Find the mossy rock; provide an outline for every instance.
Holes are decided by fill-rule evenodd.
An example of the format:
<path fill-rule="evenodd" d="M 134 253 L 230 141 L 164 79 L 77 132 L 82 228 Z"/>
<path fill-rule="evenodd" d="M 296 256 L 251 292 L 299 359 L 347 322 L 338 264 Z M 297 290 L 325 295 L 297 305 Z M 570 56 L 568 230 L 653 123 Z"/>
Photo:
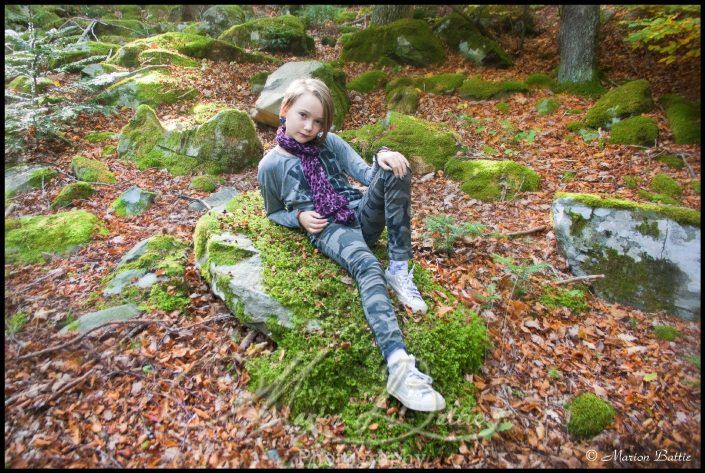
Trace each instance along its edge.
<path fill-rule="evenodd" d="M 449 440 L 452 435 L 475 434 L 477 429 L 470 421 L 475 403 L 472 386 L 463 375 L 479 370 L 490 340 L 483 320 L 459 303 L 451 293 L 435 283 L 430 273 L 418 266 L 414 275 L 417 286 L 429 304 L 429 314 L 411 319 L 400 325 L 408 348 L 417 358 L 419 367 L 434 378 L 434 387 L 443 394 L 450 409 L 439 414 L 408 411 L 404 418 L 385 414 L 389 406 L 401 407 L 396 400 L 388 398 L 384 408 L 379 403 L 385 396 L 386 366 L 364 317 L 358 290 L 345 282 L 349 277 L 345 270 L 315 250 L 303 233 L 279 226 L 265 217 L 260 192 L 249 192 L 238 196 L 228 203 L 225 213 L 209 212 L 198 221 L 194 236 L 194 254 L 203 277 L 210 281 L 209 268 L 219 264 L 233 265 L 257 251 L 262 267 L 262 290 L 290 312 L 290 329 L 277 324 L 273 315 L 267 325 L 268 333 L 276 343 L 276 349 L 248 360 L 245 366 L 250 376 L 248 387 L 277 405 L 287 405 L 294 424 L 305 423 L 308 416 L 339 415 L 345 430 L 342 435 L 352 442 L 363 442 L 371 449 L 425 455 L 450 454 L 458 450 L 458 441 Z M 228 288 L 227 281 L 211 282 L 234 315 L 244 323 L 250 323 L 243 304 Z M 249 239 L 252 249 L 246 252 L 234 244 L 216 244 L 227 236 Z M 436 290 L 448 298 L 437 302 L 430 297 Z M 435 313 L 442 305 L 454 308 L 440 316 Z M 413 429 L 424 437 L 407 434 Z M 450 417 L 468 422 L 452 422 Z M 374 422 L 377 430 L 367 428 Z"/>
<path fill-rule="evenodd" d="M 138 18 L 124 18 L 120 19 L 116 18 L 107 18 L 103 17 L 100 21 L 94 24 L 93 29 L 93 33 L 103 41 L 108 37 L 118 37 L 127 40 L 138 37 L 144 37 L 149 35 L 150 27 Z M 80 18 L 73 20 L 84 30 L 90 26 L 93 20 L 88 18 Z"/>
<path fill-rule="evenodd" d="M 519 192 L 539 190 L 540 176 L 530 168 L 510 160 L 463 160 L 454 158 L 449 160 L 445 167 L 445 172 L 450 178 L 461 181 L 461 189 L 471 197 L 485 202 L 498 201 L 504 193 L 504 199 L 513 199 Z"/>
<path fill-rule="evenodd" d="M 406 86 L 393 89 L 387 93 L 387 109 L 404 114 L 413 115 L 417 110 L 420 97 L 420 91 L 416 87 L 410 86 Z"/>
<path fill-rule="evenodd" d="M 109 131 L 100 132 L 96 131 L 97 132 L 91 132 L 85 135 L 84 139 L 90 143 L 101 143 L 118 138 L 117 134 Z"/>
<path fill-rule="evenodd" d="M 592 128 L 606 127 L 610 128 L 613 123 L 622 119 L 652 110 L 654 105 L 651 95 L 651 86 L 647 80 L 641 79 L 628 82 L 611 90 L 604 94 L 587 112 L 584 121 L 586 125 Z"/>
<path fill-rule="evenodd" d="M 18 194 L 23 193 L 35 188 L 40 188 L 46 185 L 59 174 L 56 169 L 37 165 L 19 165 L 5 169 L 5 198 L 8 199 Z"/>
<path fill-rule="evenodd" d="M 640 115 L 627 118 L 613 124 L 611 130 L 610 143 L 615 144 L 630 144 L 644 146 L 654 146 L 658 137 L 658 127 L 656 122 L 653 118 Z"/>
<path fill-rule="evenodd" d="M 48 68 L 53 69 L 90 58 L 96 58 L 96 63 L 108 57 L 108 55 L 120 49 L 120 46 L 116 44 L 92 41 L 82 42 L 83 43 L 73 44 L 67 48 L 60 50 L 56 56 L 52 56 L 48 61 Z"/>
<path fill-rule="evenodd" d="M 88 182 L 100 182 L 112 184 L 116 182 L 116 176 L 109 170 L 107 165 L 103 162 L 87 158 L 81 155 L 77 155 L 72 158 L 71 166 L 72 171 L 78 180 Z"/>
<path fill-rule="evenodd" d="M 250 11 L 245 10 L 249 7 L 237 5 L 214 5 L 203 12 L 202 17 L 205 28 L 204 29 L 207 34 L 212 37 L 217 37 L 227 29 L 235 25 L 243 23 L 252 15 L 250 6 Z"/>
<path fill-rule="evenodd" d="M 385 72 L 381 70 L 372 70 L 367 72 L 366 72 L 359 75 L 347 83 L 346 86 L 348 90 L 354 90 L 364 94 L 383 87 L 387 82 L 387 76 Z"/>
<path fill-rule="evenodd" d="M 603 95 L 606 90 L 597 76 L 593 80 L 581 82 L 555 82 L 551 90 L 556 93 L 568 93 L 574 95 L 596 99 Z"/>
<path fill-rule="evenodd" d="M 258 53 L 250 53 L 229 42 L 200 35 L 177 32 L 169 32 L 147 38 L 136 40 L 126 44 L 117 50 L 106 62 L 125 67 L 139 67 L 138 57 L 142 51 L 155 47 L 175 51 L 186 56 L 198 59 L 209 59 L 215 61 L 253 62 L 255 63 L 270 62 L 274 59 Z"/>
<path fill-rule="evenodd" d="M 64 255 L 74 250 L 79 246 L 88 242 L 96 235 L 107 235 L 108 231 L 97 216 L 83 210 L 74 210 L 50 215 L 29 216 L 5 220 L 5 258 L 8 263 L 41 263 L 48 257 L 44 254 Z"/>
<path fill-rule="evenodd" d="M 272 52 L 288 52 L 301 56 L 312 54 L 315 49 L 314 39 L 306 34 L 303 20 L 291 15 L 276 17 L 265 17 L 252 20 L 229 28 L 220 35 L 219 39 L 231 42 L 245 48 L 252 48 Z"/>
<path fill-rule="evenodd" d="M 660 102 L 665 110 L 669 125 L 673 134 L 675 143 L 678 144 L 700 144 L 701 136 L 700 102 L 694 103 L 676 94 L 666 94 L 661 98 Z"/>
<path fill-rule="evenodd" d="M 538 114 L 543 115 L 548 115 L 552 113 L 560 107 L 560 101 L 553 99 L 548 98 L 538 101 L 535 105 L 535 109 Z"/>
<path fill-rule="evenodd" d="M 270 74 L 269 72 L 260 72 L 255 74 L 250 78 L 249 82 L 253 93 L 257 93 L 261 92 L 265 85 L 267 79 Z"/>
<path fill-rule="evenodd" d="M 126 78 L 110 86 L 103 92 L 96 97 L 98 103 L 108 105 L 127 106 L 134 109 L 141 105 L 147 105 L 154 107 L 164 104 L 170 104 L 185 100 L 196 98 L 199 94 L 198 90 L 192 87 L 185 86 L 177 79 L 172 77 L 164 70 L 154 70 Z"/>
<path fill-rule="evenodd" d="M 199 67 L 201 63 L 197 61 L 179 53 L 159 48 L 154 49 L 148 49 L 140 52 L 137 59 L 140 65 L 173 65 L 185 67 Z"/>
<path fill-rule="evenodd" d="M 37 5 L 30 4 L 26 5 L 5 5 L 5 25 L 6 29 L 11 28 L 27 29 L 30 19 L 35 29 L 49 29 L 59 27 L 64 21 L 59 14 L 61 8 L 57 5 Z"/>
<path fill-rule="evenodd" d="M 650 183 L 651 189 L 657 193 L 666 195 L 676 199 L 680 198 L 682 194 L 682 188 L 676 180 L 665 174 L 661 173 L 657 173 L 652 179 Z"/>
<path fill-rule="evenodd" d="M 510 80 L 502 81 L 485 81 L 478 76 L 474 76 L 465 80 L 458 91 L 462 98 L 472 98 L 480 100 L 485 100 L 510 95 L 519 92 L 528 92 L 529 88 L 524 83 Z"/>
<path fill-rule="evenodd" d="M 675 169 L 682 169 L 685 165 L 684 160 L 677 155 L 673 154 L 662 154 L 655 157 L 654 159 L 658 162 L 665 164 L 670 168 Z"/>
<path fill-rule="evenodd" d="M 371 26 L 364 30 L 351 34 L 343 44 L 341 59 L 345 61 L 368 62 L 378 62 L 385 57 L 395 63 L 423 66 L 442 63 L 445 59 L 445 52 L 439 40 L 432 33 L 427 23 L 421 20 L 401 19 L 386 25 L 377 27 Z"/>
<path fill-rule="evenodd" d="M 567 427 L 569 433 L 576 438 L 590 438 L 600 433 L 611 424 L 614 419 L 616 411 L 610 404 L 591 393 L 582 393 L 567 404 L 566 409 L 570 415 Z"/>
<path fill-rule="evenodd" d="M 316 69 L 311 72 L 311 77 L 316 78 L 324 82 L 330 90 L 334 105 L 334 110 L 333 123 L 336 130 L 341 128 L 350 106 L 349 99 L 345 85 L 346 81 L 345 72 L 341 69 L 337 68 L 330 63 L 322 63 L 322 66 Z"/>
<path fill-rule="evenodd" d="M 12 90 L 28 94 L 31 94 L 32 82 L 33 82 L 31 77 L 24 75 L 20 75 L 10 82 L 7 87 Z M 49 89 L 49 88 L 58 86 L 58 83 L 50 79 L 43 77 L 37 79 L 36 88 L 36 93 L 42 93 Z"/>
<path fill-rule="evenodd" d="M 483 35 L 475 25 L 470 24 L 462 17 L 456 13 L 451 14 L 439 19 L 434 26 L 433 31 L 439 36 L 452 48 L 478 65 L 498 67 L 509 67 L 512 63 L 511 58 L 497 42 Z"/>
<path fill-rule="evenodd" d="M 419 88 L 426 92 L 437 94 L 451 94 L 462 85 L 465 79 L 465 75 L 458 73 L 441 73 L 443 74 L 428 75 L 420 78 L 417 82 Z"/>
<path fill-rule="evenodd" d="M 185 278 L 189 244 L 169 235 L 154 235 L 138 244 L 125 254 L 114 271 L 105 278 L 102 295 L 111 306 L 117 303 L 133 303 L 146 310 L 183 311 L 189 303 L 188 288 Z"/>
<path fill-rule="evenodd" d="M 128 190 L 124 192 L 112 203 L 111 208 L 117 216 L 122 217 L 140 215 L 151 206 L 156 196 L 156 192 L 145 191 L 136 186 L 132 186 Z"/>
<path fill-rule="evenodd" d="M 117 152 L 121 158 L 136 160 L 140 170 L 152 167 L 168 169 L 173 175 L 184 175 L 201 172 L 212 174 L 220 174 L 224 172 L 238 172 L 258 161 L 263 153 L 263 147 L 258 137 L 252 120 L 247 113 L 236 109 L 222 108 L 216 113 L 213 109 L 209 111 L 210 118 L 196 125 L 165 130 L 151 108 L 142 105 L 127 125 L 122 130 Z"/>
<path fill-rule="evenodd" d="M 189 188 L 205 192 L 213 192 L 216 190 L 217 186 L 223 184 L 224 179 L 219 177 L 208 175 L 200 175 L 202 176 L 197 176 L 192 179 Z"/>
<path fill-rule="evenodd" d="M 54 209 L 67 207 L 73 204 L 77 200 L 87 199 L 95 193 L 94 187 L 86 182 L 75 182 L 67 185 L 62 189 L 52 203 L 51 207 Z"/>
<path fill-rule="evenodd" d="M 365 160 L 371 161 L 374 153 L 383 146 L 401 152 L 411 163 L 414 174 L 421 175 L 434 170 L 441 170 L 449 159 L 454 156 L 459 149 L 458 143 L 460 139 L 453 131 L 442 124 L 428 121 L 395 112 L 389 112 L 385 118 L 374 124 L 364 126 L 356 130 L 343 131 L 339 135 L 353 146 Z"/>

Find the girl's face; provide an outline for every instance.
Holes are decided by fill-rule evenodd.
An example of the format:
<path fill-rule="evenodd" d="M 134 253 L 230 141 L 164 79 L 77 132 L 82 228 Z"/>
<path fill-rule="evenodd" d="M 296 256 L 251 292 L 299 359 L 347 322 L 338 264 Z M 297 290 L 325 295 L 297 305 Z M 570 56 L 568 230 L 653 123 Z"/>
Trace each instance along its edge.
<path fill-rule="evenodd" d="M 317 134 L 321 131 L 323 122 L 323 107 L 319 99 L 312 94 L 307 92 L 302 95 L 287 109 L 281 108 L 280 115 L 286 118 L 286 135 L 303 144 L 308 142 L 316 138 Z"/>

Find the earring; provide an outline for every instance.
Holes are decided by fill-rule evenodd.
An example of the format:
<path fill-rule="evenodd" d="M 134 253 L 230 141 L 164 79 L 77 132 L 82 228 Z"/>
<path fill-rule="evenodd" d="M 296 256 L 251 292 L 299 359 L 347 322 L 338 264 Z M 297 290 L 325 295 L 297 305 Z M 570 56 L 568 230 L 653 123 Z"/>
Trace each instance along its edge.
<path fill-rule="evenodd" d="M 285 124 L 286 120 L 286 118 L 284 117 L 280 117 L 280 121 L 279 119 L 281 125 Z"/>

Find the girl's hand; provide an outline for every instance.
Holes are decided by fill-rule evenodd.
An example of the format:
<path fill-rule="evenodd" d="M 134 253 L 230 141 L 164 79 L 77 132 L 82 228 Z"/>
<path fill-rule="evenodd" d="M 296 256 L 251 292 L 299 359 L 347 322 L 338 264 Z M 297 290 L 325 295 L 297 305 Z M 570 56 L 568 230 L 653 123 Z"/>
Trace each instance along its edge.
<path fill-rule="evenodd" d="M 401 153 L 394 151 L 381 151 L 377 153 L 377 163 L 385 170 L 391 170 L 397 178 L 403 178 L 410 166 L 408 161 Z"/>
<path fill-rule="evenodd" d="M 308 232 L 315 235 L 321 232 L 328 224 L 328 220 L 316 212 L 314 211 L 304 211 L 298 214 L 298 220 L 301 226 Z"/>

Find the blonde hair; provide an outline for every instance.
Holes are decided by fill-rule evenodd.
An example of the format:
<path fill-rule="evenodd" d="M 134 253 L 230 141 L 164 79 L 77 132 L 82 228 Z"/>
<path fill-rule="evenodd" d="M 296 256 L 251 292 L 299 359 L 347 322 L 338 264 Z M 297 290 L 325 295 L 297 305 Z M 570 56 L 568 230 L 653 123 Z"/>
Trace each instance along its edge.
<path fill-rule="evenodd" d="M 328 133 L 332 126 L 333 121 L 334 107 L 333 99 L 329 89 L 324 82 L 318 79 L 317 78 L 301 78 L 292 82 L 286 90 L 282 101 L 281 108 L 288 110 L 300 97 L 306 93 L 310 93 L 318 99 L 322 105 L 323 111 L 321 133 L 321 137 L 313 140 L 313 143 L 320 146 L 325 142 Z"/>

